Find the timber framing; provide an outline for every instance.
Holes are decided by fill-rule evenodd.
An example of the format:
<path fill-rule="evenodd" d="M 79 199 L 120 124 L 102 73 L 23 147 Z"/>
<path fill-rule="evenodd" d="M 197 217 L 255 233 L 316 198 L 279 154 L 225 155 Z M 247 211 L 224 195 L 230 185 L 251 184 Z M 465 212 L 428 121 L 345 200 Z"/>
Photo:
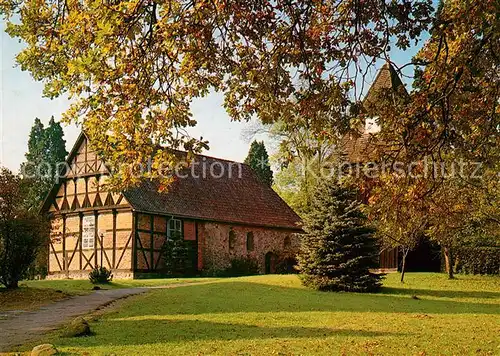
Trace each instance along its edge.
<path fill-rule="evenodd" d="M 48 245 L 49 257 L 48 266 L 49 274 L 56 274 L 69 276 L 75 271 L 88 271 L 97 266 L 102 266 L 115 271 L 132 271 L 132 247 L 134 233 L 132 222 L 133 211 L 130 205 L 121 193 L 113 193 L 105 191 L 103 187 L 109 174 L 108 169 L 89 145 L 85 134 L 81 133 L 67 159 L 65 167 L 61 170 L 59 180 L 52 188 L 45 200 L 41 212 L 48 214 L 52 222 L 52 235 Z M 84 225 L 84 219 L 92 223 L 90 231 L 86 231 Z"/>

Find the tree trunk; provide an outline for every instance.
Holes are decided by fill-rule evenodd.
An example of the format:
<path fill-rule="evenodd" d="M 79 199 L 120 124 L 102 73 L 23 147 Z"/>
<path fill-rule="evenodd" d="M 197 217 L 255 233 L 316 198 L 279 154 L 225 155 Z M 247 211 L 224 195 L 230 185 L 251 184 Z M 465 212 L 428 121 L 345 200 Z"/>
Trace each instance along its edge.
<path fill-rule="evenodd" d="M 6 286 L 7 289 L 17 289 L 19 287 L 18 282 L 17 280 L 13 281 L 10 281 Z"/>
<path fill-rule="evenodd" d="M 444 247 L 445 265 L 446 272 L 448 273 L 448 278 L 450 279 L 454 279 L 453 267 L 454 267 L 453 259 L 453 255 L 452 250 L 450 247 Z"/>
<path fill-rule="evenodd" d="M 401 272 L 401 283 L 404 283 L 405 270 L 406 266 L 406 260 L 409 250 L 410 249 L 403 249 L 402 261 Z"/>

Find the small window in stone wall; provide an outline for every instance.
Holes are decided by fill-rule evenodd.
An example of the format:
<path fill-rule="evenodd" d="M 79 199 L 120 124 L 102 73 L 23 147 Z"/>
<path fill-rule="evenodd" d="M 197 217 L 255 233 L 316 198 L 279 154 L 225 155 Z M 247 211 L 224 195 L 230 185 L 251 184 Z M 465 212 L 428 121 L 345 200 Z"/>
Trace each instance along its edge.
<path fill-rule="evenodd" d="M 168 222 L 167 232 L 167 236 L 169 239 L 173 237 L 180 236 L 182 236 L 182 220 L 171 218 Z"/>
<path fill-rule="evenodd" d="M 291 240 L 290 236 L 286 236 L 284 240 L 284 248 L 290 248 L 291 246 Z"/>
<path fill-rule="evenodd" d="M 247 238 L 246 243 L 247 251 L 253 251 L 254 249 L 254 236 L 253 232 L 248 232 L 247 234 Z"/>
<path fill-rule="evenodd" d="M 229 249 L 232 250 L 235 248 L 236 242 L 236 235 L 235 231 L 231 228 L 229 232 Z"/>

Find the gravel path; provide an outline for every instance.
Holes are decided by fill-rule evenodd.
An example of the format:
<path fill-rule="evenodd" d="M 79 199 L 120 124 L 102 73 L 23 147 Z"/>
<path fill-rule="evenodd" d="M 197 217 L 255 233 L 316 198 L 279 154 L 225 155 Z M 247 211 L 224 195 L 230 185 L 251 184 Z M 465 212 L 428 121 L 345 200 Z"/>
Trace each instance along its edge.
<path fill-rule="evenodd" d="M 54 303 L 34 311 L 24 311 L 8 316 L 7 319 L 0 320 L 0 352 L 6 352 L 11 350 L 15 347 L 40 338 L 45 333 L 55 329 L 70 321 L 77 316 L 87 314 L 95 310 L 116 300 L 130 296 L 146 292 L 150 288 L 128 288 L 124 289 L 99 290 L 87 295 L 76 296 L 60 301 Z"/>

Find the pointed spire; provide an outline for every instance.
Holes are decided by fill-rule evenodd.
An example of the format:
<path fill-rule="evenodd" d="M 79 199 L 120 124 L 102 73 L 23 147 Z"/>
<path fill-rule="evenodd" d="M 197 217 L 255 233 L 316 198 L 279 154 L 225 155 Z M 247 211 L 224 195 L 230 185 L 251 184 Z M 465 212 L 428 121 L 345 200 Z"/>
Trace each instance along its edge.
<path fill-rule="evenodd" d="M 368 91 L 364 99 L 364 105 L 376 104 L 378 94 L 383 90 L 387 89 L 391 89 L 396 92 L 403 90 L 406 95 L 407 91 L 396 70 L 393 66 L 390 61 L 387 61 L 381 68 L 378 73 Z"/>

